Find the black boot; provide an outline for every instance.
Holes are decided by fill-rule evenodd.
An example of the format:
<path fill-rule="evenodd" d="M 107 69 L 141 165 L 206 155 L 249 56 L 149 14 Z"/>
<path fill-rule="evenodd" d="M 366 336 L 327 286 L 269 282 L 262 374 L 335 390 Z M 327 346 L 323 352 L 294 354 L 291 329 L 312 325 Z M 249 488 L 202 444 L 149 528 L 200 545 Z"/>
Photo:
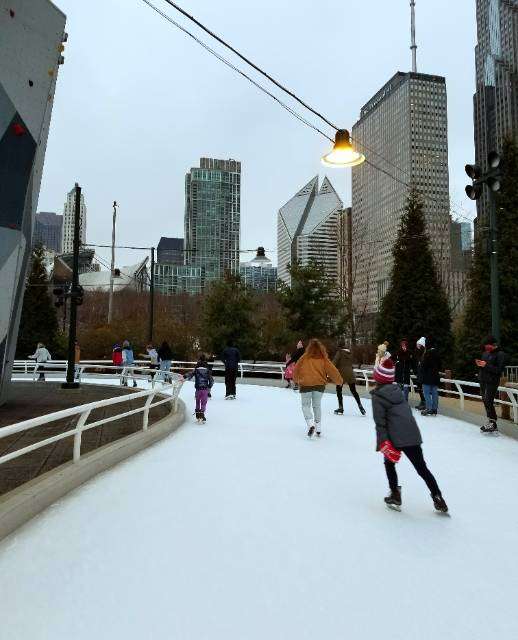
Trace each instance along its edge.
<path fill-rule="evenodd" d="M 399 485 L 396 490 L 391 490 L 390 495 L 384 498 L 384 500 L 388 507 L 396 510 L 400 510 L 402 502 L 401 495 L 401 488 Z"/>
<path fill-rule="evenodd" d="M 442 496 L 442 495 L 439 494 L 435 496 L 432 495 L 434 506 L 436 510 L 443 513 L 447 513 L 448 511 L 448 507 L 445 501 Z"/>
<path fill-rule="evenodd" d="M 481 432 L 484 433 L 491 433 L 498 432 L 498 428 L 496 422 L 492 420 L 490 420 L 487 424 L 481 427 Z"/>

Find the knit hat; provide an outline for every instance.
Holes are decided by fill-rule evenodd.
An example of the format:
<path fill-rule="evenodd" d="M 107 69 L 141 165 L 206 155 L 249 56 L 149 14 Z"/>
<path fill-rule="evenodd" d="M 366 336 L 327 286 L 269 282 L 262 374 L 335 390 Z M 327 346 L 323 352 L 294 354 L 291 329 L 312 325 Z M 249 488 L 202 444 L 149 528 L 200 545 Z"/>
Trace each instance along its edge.
<path fill-rule="evenodd" d="M 425 348 L 426 346 L 426 338 L 424 337 L 422 337 L 417 341 L 416 346 L 419 347 Z"/>
<path fill-rule="evenodd" d="M 390 358 L 385 358 L 376 366 L 374 370 L 373 377 L 375 381 L 381 384 L 389 384 L 394 382 L 395 378 L 395 366 L 393 362 Z"/>

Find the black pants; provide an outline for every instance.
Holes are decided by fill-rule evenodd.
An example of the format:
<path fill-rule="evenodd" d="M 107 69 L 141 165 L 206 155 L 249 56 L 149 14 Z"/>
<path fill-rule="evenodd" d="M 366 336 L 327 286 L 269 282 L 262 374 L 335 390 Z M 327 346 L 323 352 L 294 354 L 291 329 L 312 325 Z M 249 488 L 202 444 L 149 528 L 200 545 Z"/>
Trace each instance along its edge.
<path fill-rule="evenodd" d="M 225 368 L 225 373 L 226 396 L 232 395 L 236 395 L 236 386 L 237 370 Z"/>
<path fill-rule="evenodd" d="M 421 445 L 416 446 L 402 447 L 401 450 L 406 456 L 414 467 L 419 476 L 423 479 L 433 496 L 441 494 L 435 478 L 428 468 L 424 459 Z M 395 464 L 384 458 L 385 469 L 391 491 L 397 490 L 398 486 L 398 478 Z"/>
<path fill-rule="evenodd" d="M 355 399 L 357 403 L 358 407 L 362 408 L 361 400 L 357 391 L 355 383 L 348 384 L 351 394 Z M 338 401 L 339 407 L 341 409 L 343 409 L 343 393 L 342 391 L 343 385 L 336 385 L 336 393 Z"/>
<path fill-rule="evenodd" d="M 420 403 L 423 405 L 425 405 L 425 399 L 423 391 L 422 384 L 419 384 L 415 386 L 415 390 L 419 395 L 420 399 Z"/>
<path fill-rule="evenodd" d="M 494 383 L 480 382 L 481 395 L 485 408 L 487 417 L 491 420 L 495 422 L 497 421 L 497 416 L 494 402 L 496 395 L 498 391 L 498 383 Z"/>

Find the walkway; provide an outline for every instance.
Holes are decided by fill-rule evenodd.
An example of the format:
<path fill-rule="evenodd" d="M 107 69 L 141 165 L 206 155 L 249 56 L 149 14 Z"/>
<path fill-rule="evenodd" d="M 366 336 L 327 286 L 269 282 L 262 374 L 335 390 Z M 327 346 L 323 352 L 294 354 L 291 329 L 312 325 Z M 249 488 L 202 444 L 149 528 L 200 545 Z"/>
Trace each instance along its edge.
<path fill-rule="evenodd" d="M 372 420 L 358 416 L 349 401 L 344 418 L 333 416 L 334 398 L 326 394 L 324 436 L 320 442 L 305 439 L 297 394 L 283 389 L 241 385 L 237 401 L 224 401 L 219 383 L 209 406 L 207 426 L 188 423 L 173 436 L 78 489 L 0 545 L 2 629 L 6 638 L 41 640 L 87 639 L 154 640 L 344 640 L 437 640 L 444 637 L 459 640 L 514 640 L 518 635 L 518 563 L 516 559 L 518 520 L 518 441 L 481 436 L 473 426 L 447 418 L 421 419 L 426 455 L 451 507 L 452 518 L 436 515 L 424 485 L 404 460 L 399 466 L 405 508 L 399 515 L 383 506 L 386 487 L 381 456 L 375 452 Z M 185 384 L 182 396 L 192 407 L 192 383 Z"/>

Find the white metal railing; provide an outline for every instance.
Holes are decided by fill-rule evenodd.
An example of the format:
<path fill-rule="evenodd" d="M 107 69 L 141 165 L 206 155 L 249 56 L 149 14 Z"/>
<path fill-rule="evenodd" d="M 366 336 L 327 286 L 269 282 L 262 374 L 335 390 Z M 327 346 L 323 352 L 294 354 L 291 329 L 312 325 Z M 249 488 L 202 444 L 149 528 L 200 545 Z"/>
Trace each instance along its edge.
<path fill-rule="evenodd" d="M 70 437 L 74 437 L 73 450 L 73 461 L 77 462 L 81 456 L 81 442 L 83 432 L 88 430 L 142 412 L 142 431 L 148 431 L 149 413 L 152 408 L 167 403 L 173 403 L 173 412 L 177 411 L 179 393 L 183 383 L 182 377 L 172 373 L 175 379 L 169 384 L 165 384 L 161 387 L 137 392 L 130 394 L 89 403 L 69 408 L 0 428 L 0 439 L 27 431 L 58 420 L 78 416 L 76 424 L 74 428 L 19 449 L 0 457 L 0 465 L 38 449 L 63 439 Z M 145 403 L 140 407 L 88 423 L 87 421 L 92 411 L 99 408 L 125 403 L 145 398 Z M 162 397 L 158 401 L 152 402 L 156 396 Z"/>

